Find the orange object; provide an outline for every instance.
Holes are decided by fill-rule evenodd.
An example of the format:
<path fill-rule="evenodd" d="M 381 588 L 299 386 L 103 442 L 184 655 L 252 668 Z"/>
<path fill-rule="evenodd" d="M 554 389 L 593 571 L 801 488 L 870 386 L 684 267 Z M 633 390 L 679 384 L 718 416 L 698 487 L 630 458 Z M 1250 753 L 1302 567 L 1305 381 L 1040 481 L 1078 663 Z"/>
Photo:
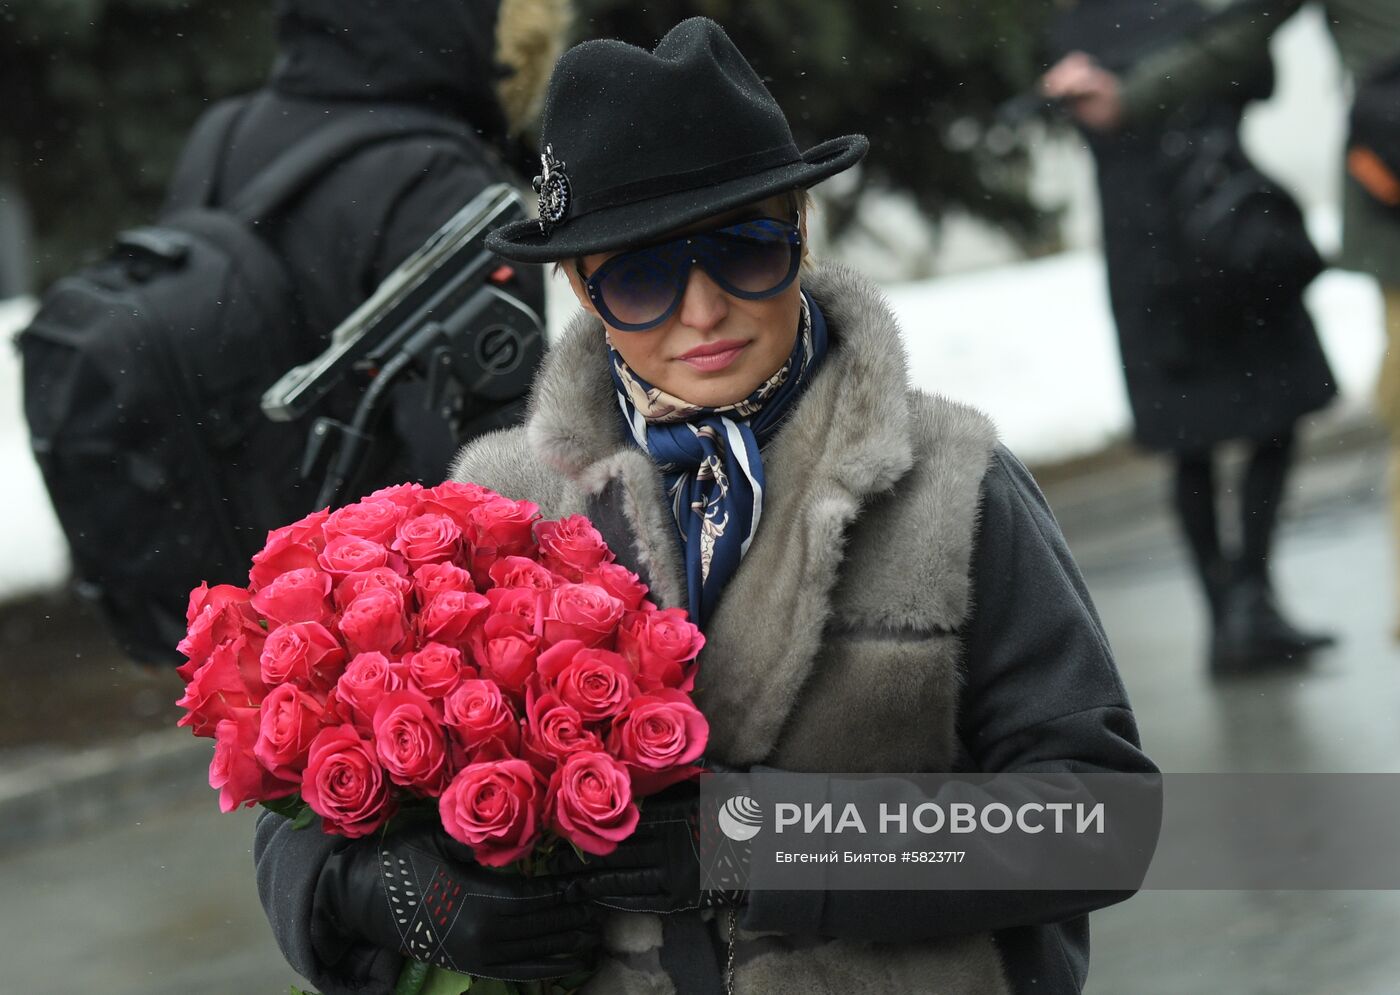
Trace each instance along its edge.
<path fill-rule="evenodd" d="M 1389 206 L 1400 206 L 1400 179 L 1378 155 L 1368 147 L 1356 146 L 1349 150 L 1347 157 L 1347 170 L 1375 199 Z"/>

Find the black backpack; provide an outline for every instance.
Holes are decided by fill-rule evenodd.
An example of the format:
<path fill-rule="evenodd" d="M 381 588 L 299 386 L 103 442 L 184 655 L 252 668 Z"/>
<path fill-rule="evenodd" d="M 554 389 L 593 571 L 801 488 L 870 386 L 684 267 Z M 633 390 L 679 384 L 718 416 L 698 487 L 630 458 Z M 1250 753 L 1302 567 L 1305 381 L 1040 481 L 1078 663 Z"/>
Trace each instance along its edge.
<path fill-rule="evenodd" d="M 311 512 L 317 484 L 299 477 L 310 418 L 276 424 L 263 416 L 258 401 L 268 386 L 303 357 L 293 351 L 304 338 L 289 276 L 279 255 L 255 232 L 331 168 L 370 144 L 411 134 L 463 135 L 466 129 L 426 114 L 390 119 L 359 116 L 326 126 L 280 155 L 223 208 L 200 206 L 181 210 L 149 227 L 122 232 L 107 258 L 57 282 L 44 296 L 32 323 L 17 337 L 23 363 L 24 406 L 36 459 L 69 544 L 78 592 L 97 601 L 124 651 L 144 663 L 177 663 L 189 592 L 199 581 L 244 583 L 249 559 L 265 542 L 266 532 Z M 223 119 L 212 129 L 227 137 L 239 109 L 232 100 L 210 113 Z"/>

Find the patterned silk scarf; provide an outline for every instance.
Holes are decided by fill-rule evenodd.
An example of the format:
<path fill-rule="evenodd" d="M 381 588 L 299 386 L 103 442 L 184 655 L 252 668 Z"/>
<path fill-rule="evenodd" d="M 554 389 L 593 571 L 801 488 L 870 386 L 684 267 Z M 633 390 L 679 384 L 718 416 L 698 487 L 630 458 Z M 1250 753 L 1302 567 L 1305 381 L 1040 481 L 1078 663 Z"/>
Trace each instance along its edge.
<path fill-rule="evenodd" d="M 736 570 L 755 536 L 762 512 L 765 480 L 760 451 L 792 408 L 827 352 L 826 325 L 817 304 L 803 291 L 799 327 L 793 349 L 784 365 L 744 400 L 719 407 L 702 407 L 665 393 L 638 377 L 609 344 L 612 374 L 623 416 L 638 445 L 647 451 L 663 473 L 684 550 L 692 621 L 701 626 L 711 615 L 723 589 Z"/>

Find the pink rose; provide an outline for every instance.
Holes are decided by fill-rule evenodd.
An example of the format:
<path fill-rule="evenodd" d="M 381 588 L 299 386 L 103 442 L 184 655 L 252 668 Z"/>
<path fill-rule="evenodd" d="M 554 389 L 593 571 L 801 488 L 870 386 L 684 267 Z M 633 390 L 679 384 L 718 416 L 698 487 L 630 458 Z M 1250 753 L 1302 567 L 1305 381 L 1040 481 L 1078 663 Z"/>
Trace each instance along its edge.
<path fill-rule="evenodd" d="M 199 586 L 191 590 L 187 603 L 186 618 L 187 626 L 193 625 L 197 617 L 207 608 L 221 609 L 232 603 L 247 603 L 251 595 L 246 589 L 233 585 L 223 584 L 210 588 L 207 582 L 201 582 Z"/>
<path fill-rule="evenodd" d="M 442 720 L 428 699 L 417 691 L 403 690 L 389 693 L 380 702 L 374 714 L 373 725 L 376 754 L 393 781 L 429 797 L 435 797 L 442 793 L 447 773 L 447 747 Z"/>
<path fill-rule="evenodd" d="M 501 497 L 495 497 L 472 509 L 468 516 L 466 535 L 470 544 L 471 558 L 470 566 L 479 587 L 483 587 L 490 567 L 497 559 L 507 556 L 520 556 L 531 557 L 535 550 L 533 523 L 539 516 L 538 506 L 530 502 L 517 502 Z"/>
<path fill-rule="evenodd" d="M 389 550 L 379 543 L 356 536 L 339 536 L 330 540 L 318 558 L 318 564 L 322 570 L 338 578 L 354 573 L 387 566 L 391 563 Z"/>
<path fill-rule="evenodd" d="M 538 659 L 538 672 L 548 688 L 558 694 L 562 701 L 576 709 L 586 722 L 600 722 L 618 714 L 634 694 L 627 661 L 621 656 L 611 651 L 587 648 L 578 640 L 566 640 L 542 652 Z"/>
<path fill-rule="evenodd" d="M 623 613 L 623 603 L 598 586 L 582 584 L 565 584 L 551 591 L 543 615 L 543 632 L 546 643 L 555 643 L 568 639 L 578 639 L 588 646 L 609 647 L 613 644 L 617 627 Z"/>
<path fill-rule="evenodd" d="M 283 684 L 271 690 L 260 706 L 260 727 L 253 753 L 267 770 L 284 781 L 300 782 L 308 748 L 319 730 L 324 707 L 322 703 L 294 685 Z"/>
<path fill-rule="evenodd" d="M 409 630 L 403 594 L 383 588 L 371 588 L 358 596 L 346 607 L 339 620 L 338 627 L 353 652 L 372 652 L 393 653 L 407 638 Z"/>
<path fill-rule="evenodd" d="M 260 802 L 288 796 L 298 790 L 295 783 L 278 779 L 257 760 L 253 751 L 259 732 L 258 710 L 250 708 L 235 709 L 230 718 L 219 721 L 216 727 L 214 753 L 209 770 L 209 785 L 220 792 L 220 810 L 227 813 L 242 805 L 251 806 Z"/>
<path fill-rule="evenodd" d="M 260 671 L 263 682 L 270 686 L 286 683 L 294 683 L 306 689 L 327 690 L 334 684 L 346 659 L 346 653 L 335 637 L 319 622 L 302 622 L 279 627 L 265 640 L 260 657 Z"/>
<path fill-rule="evenodd" d="M 194 735 L 200 737 L 214 737 L 218 722 L 231 718 L 236 709 L 257 707 L 269 692 L 262 680 L 259 657 L 263 642 L 241 635 L 214 648 L 207 663 L 197 670 L 187 685 L 183 696 L 176 704 L 187 712 L 176 724 L 182 727 L 189 727 Z"/>
<path fill-rule="evenodd" d="M 709 724 L 685 693 L 670 689 L 660 689 L 652 693 L 634 698 L 614 721 L 608 741 L 608 750 L 626 765 L 631 775 L 634 790 L 638 796 L 650 795 L 669 785 L 696 775 L 700 769 L 692 766 L 704 751 L 708 738 Z"/>
<path fill-rule="evenodd" d="M 187 616 L 188 627 L 186 635 L 176 647 L 189 659 L 176 670 L 187 683 L 195 672 L 207 662 L 215 647 L 229 642 L 241 635 L 251 639 L 264 637 L 265 633 L 258 623 L 258 617 L 249 600 L 249 594 L 245 589 L 227 585 L 219 585 L 211 589 L 205 583 L 191 592 Z"/>
<path fill-rule="evenodd" d="M 574 515 L 555 521 L 543 521 L 538 524 L 535 531 L 543 563 L 572 581 L 580 581 L 585 573 L 614 558 L 602 536 L 587 518 L 581 515 Z"/>
<path fill-rule="evenodd" d="M 475 592 L 475 586 L 469 572 L 451 563 L 435 563 L 422 566 L 413 571 L 413 588 L 419 605 L 427 605 L 436 594 L 446 591 Z"/>
<path fill-rule="evenodd" d="M 413 589 L 412 581 L 395 570 L 388 567 L 378 567 L 369 570 L 355 572 L 347 575 L 335 586 L 334 599 L 337 610 L 343 612 L 347 606 L 362 594 L 371 589 L 380 588 L 396 592 L 406 598 Z"/>
<path fill-rule="evenodd" d="M 429 642 L 419 650 L 404 657 L 403 663 L 414 686 L 430 699 L 444 698 L 465 678 L 475 676 L 474 670 L 465 664 L 460 650 L 435 642 Z"/>
<path fill-rule="evenodd" d="M 264 548 L 253 557 L 250 572 L 250 590 L 255 591 L 267 586 L 281 574 L 291 571 L 315 566 L 319 552 L 324 546 L 322 527 L 329 516 L 327 509 L 309 515 L 295 523 L 269 532 Z"/>
<path fill-rule="evenodd" d="M 634 612 L 625 618 L 618 633 L 618 649 L 635 668 L 638 682 L 645 690 L 667 687 L 688 691 L 694 687 L 695 669 L 691 664 L 705 644 L 705 639 L 698 627 L 691 623 L 683 609 L 675 608 L 648 612 Z"/>
<path fill-rule="evenodd" d="M 352 838 L 367 836 L 380 828 L 392 814 L 388 782 L 371 746 L 352 725 L 344 724 L 321 730 L 311 744 L 301 787 L 302 798 L 322 820 L 324 830 Z"/>
<path fill-rule="evenodd" d="M 421 484 L 410 482 L 380 488 L 366 497 L 361 503 L 368 502 L 387 501 L 402 509 L 407 513 L 416 508 L 427 491 Z"/>
<path fill-rule="evenodd" d="M 578 752 L 572 754 L 563 762 L 550 779 L 545 808 L 550 827 L 584 852 L 600 856 L 608 854 L 635 831 L 640 816 L 634 800 L 628 770 L 604 752 Z"/>
<path fill-rule="evenodd" d="M 602 588 L 622 602 L 627 611 L 649 610 L 655 607 L 646 598 L 648 588 L 635 573 L 614 562 L 605 562 L 600 564 L 584 576 L 581 582 L 595 585 Z"/>
<path fill-rule="evenodd" d="M 539 606 L 542 599 L 540 593 L 530 588 L 493 588 L 484 593 L 489 603 L 491 615 L 487 623 L 488 635 L 493 637 L 508 629 L 512 631 L 529 633 L 534 631 Z"/>
<path fill-rule="evenodd" d="M 494 681 L 483 679 L 469 679 L 462 682 L 444 701 L 444 720 L 459 744 L 472 751 L 492 739 L 498 739 L 512 755 L 519 749 L 519 720 L 509 702 Z"/>
<path fill-rule="evenodd" d="M 535 672 L 538 642 L 533 636 L 513 632 L 499 637 L 486 640 L 479 658 L 483 675 L 519 697 L 523 695 L 527 679 Z"/>
<path fill-rule="evenodd" d="M 446 481 L 422 493 L 418 507 L 419 513 L 434 513 L 446 515 L 454 520 L 465 532 L 471 512 L 479 506 L 500 497 L 493 492 L 472 483 Z"/>
<path fill-rule="evenodd" d="M 517 759 L 498 759 L 472 763 L 458 772 L 440 798 L 439 813 L 445 831 L 455 839 L 471 847 L 478 862 L 491 867 L 504 866 L 530 852 L 542 834 L 541 809 L 545 791 L 544 780 L 529 764 Z"/>
<path fill-rule="evenodd" d="M 337 682 L 335 689 L 335 698 L 351 709 L 351 716 L 345 716 L 366 729 L 371 728 L 373 716 L 381 700 L 389 693 L 403 689 L 405 685 L 399 668 L 392 664 L 382 653 L 370 652 L 357 655 L 347 666 Z"/>
<path fill-rule="evenodd" d="M 417 631 L 422 639 L 439 641 L 452 645 L 459 645 L 467 642 L 468 630 L 491 607 L 487 597 L 471 592 L 446 590 L 437 593 L 416 617 Z"/>
<path fill-rule="evenodd" d="M 548 771 L 570 754 L 581 751 L 597 751 L 604 748 L 597 734 L 587 728 L 582 717 L 576 709 L 566 704 L 553 692 L 528 695 L 522 744 L 526 756 L 540 769 Z"/>
<path fill-rule="evenodd" d="M 353 536 L 386 546 L 394 538 L 396 528 L 406 515 L 406 509 L 391 500 L 366 500 L 345 506 L 331 513 L 324 526 L 324 533 L 328 541 L 340 536 Z"/>
<path fill-rule="evenodd" d="M 252 596 L 252 606 L 262 615 L 278 625 L 309 621 L 316 622 L 324 621 L 331 613 L 328 597 L 333 582 L 330 576 L 313 567 L 295 569 L 282 573 Z"/>
<path fill-rule="evenodd" d="M 437 514 L 423 514 L 405 519 L 398 527 L 392 548 L 403 556 L 414 569 L 427 564 L 451 561 L 462 551 L 462 528 L 449 516 Z"/>
<path fill-rule="evenodd" d="M 563 580 L 541 564 L 527 557 L 507 556 L 498 560 L 490 567 L 489 574 L 494 584 L 499 588 L 527 588 L 544 591 L 559 585 Z"/>

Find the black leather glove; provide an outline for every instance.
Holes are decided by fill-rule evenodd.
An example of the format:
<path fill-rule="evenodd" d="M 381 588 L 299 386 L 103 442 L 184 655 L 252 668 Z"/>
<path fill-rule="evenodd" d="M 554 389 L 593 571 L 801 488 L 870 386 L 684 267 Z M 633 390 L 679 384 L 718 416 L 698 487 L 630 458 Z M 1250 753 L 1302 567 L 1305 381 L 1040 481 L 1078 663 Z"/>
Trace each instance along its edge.
<path fill-rule="evenodd" d="M 589 968 L 601 940 L 601 918 L 576 874 L 524 876 L 483 867 L 473 861 L 470 849 L 449 838 L 438 826 L 421 826 L 382 839 L 363 839 L 330 856 L 319 875 L 313 909 L 313 940 L 320 955 L 330 964 L 354 941 L 368 942 L 450 970 L 493 979 L 527 981 L 563 977 Z"/>
<path fill-rule="evenodd" d="M 581 887 L 601 906 L 617 910 L 666 914 L 715 905 L 736 904 L 742 901 L 736 893 L 702 890 L 698 834 L 698 784 L 688 780 L 642 801 L 640 822 L 633 836 L 622 842 L 611 855 L 588 858 L 587 866 L 596 870 L 581 880 Z"/>

